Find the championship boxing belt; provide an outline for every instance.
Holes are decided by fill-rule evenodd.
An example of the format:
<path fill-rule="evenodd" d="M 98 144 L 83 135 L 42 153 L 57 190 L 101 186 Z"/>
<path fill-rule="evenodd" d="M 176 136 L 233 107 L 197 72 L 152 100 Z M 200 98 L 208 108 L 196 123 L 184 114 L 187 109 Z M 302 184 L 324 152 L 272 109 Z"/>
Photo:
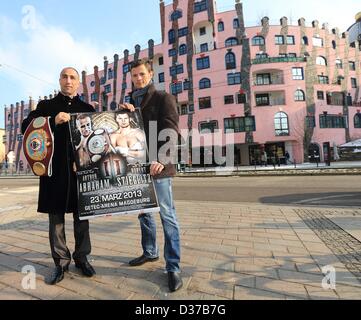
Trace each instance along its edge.
<path fill-rule="evenodd" d="M 52 160 L 54 152 L 54 137 L 50 125 L 50 117 L 40 117 L 33 120 L 27 129 L 24 135 L 23 144 L 23 148 L 25 156 L 34 174 L 37 176 L 52 177 Z"/>
<path fill-rule="evenodd" d="M 103 129 L 99 129 L 92 133 L 90 137 L 88 138 L 87 143 L 87 148 L 89 155 L 90 158 L 93 163 L 95 163 L 101 160 L 103 156 L 107 153 L 110 147 L 109 142 L 109 137 L 107 140 L 107 132 Z"/>

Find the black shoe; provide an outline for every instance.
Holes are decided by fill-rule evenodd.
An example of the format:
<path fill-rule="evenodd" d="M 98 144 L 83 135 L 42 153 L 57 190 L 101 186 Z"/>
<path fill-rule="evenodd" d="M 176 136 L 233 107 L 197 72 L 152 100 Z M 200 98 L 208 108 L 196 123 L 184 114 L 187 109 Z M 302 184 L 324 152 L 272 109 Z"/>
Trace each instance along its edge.
<path fill-rule="evenodd" d="M 179 290 L 183 285 L 183 282 L 179 273 L 173 272 L 168 272 L 168 283 L 169 289 L 171 292 L 175 292 Z"/>
<path fill-rule="evenodd" d="M 132 266 L 140 266 L 148 262 L 154 262 L 159 260 L 159 257 L 155 258 L 149 258 L 143 255 L 139 257 L 130 261 L 129 260 L 129 265 Z"/>
<path fill-rule="evenodd" d="M 93 277 L 96 273 L 95 271 L 88 261 L 82 263 L 76 262 L 75 264 L 76 268 L 81 269 L 83 275 L 90 278 L 91 277 Z"/>
<path fill-rule="evenodd" d="M 67 266 L 64 267 L 60 266 L 56 266 L 56 267 L 50 277 L 47 282 L 47 284 L 51 285 L 55 285 L 60 282 L 64 279 L 64 272 L 67 272 L 69 268 L 68 264 Z"/>

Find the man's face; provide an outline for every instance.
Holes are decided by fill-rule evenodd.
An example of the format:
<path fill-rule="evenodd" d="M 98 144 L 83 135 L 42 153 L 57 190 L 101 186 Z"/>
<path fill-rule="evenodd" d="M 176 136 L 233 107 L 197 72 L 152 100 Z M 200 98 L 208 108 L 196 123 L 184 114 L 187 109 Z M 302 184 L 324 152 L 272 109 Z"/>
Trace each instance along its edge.
<path fill-rule="evenodd" d="M 82 136 L 86 137 L 90 136 L 90 135 L 92 132 L 91 126 L 91 122 L 90 118 L 86 118 L 84 119 L 80 119 L 79 122 L 79 129 L 82 135 Z"/>
<path fill-rule="evenodd" d="M 132 81 L 136 89 L 142 89 L 146 87 L 150 82 L 153 77 L 153 71 L 149 71 L 145 65 L 141 65 L 137 67 L 132 69 L 131 72 Z"/>
<path fill-rule="evenodd" d="M 64 95 L 71 96 L 75 96 L 80 85 L 80 82 L 79 77 L 76 71 L 72 69 L 68 68 L 63 70 L 60 76 L 59 83 L 60 83 L 61 91 Z"/>
<path fill-rule="evenodd" d="M 126 128 L 130 126 L 130 119 L 128 114 L 119 114 L 116 119 L 118 124 L 120 128 Z"/>

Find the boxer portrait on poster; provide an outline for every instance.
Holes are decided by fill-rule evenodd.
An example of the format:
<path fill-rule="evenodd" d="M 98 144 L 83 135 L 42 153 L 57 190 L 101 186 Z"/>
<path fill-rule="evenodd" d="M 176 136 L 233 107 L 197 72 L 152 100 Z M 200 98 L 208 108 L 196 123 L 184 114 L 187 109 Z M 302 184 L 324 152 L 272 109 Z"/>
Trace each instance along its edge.
<path fill-rule="evenodd" d="M 149 166 L 147 162 L 147 144 L 140 113 L 132 113 L 124 111 L 84 114 L 75 114 L 71 116 L 70 127 L 71 137 L 76 164 L 79 202 L 79 210 L 81 219 L 88 219 L 105 215 L 136 213 L 147 211 L 154 212 L 158 209 L 157 198 L 154 190 L 153 181 L 149 172 Z"/>

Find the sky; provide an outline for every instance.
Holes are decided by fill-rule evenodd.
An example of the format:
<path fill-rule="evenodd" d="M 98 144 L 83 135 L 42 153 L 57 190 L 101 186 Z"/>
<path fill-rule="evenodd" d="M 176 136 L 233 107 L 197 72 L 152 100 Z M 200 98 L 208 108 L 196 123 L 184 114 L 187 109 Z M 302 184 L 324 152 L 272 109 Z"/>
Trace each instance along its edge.
<path fill-rule="evenodd" d="M 92 73 L 94 65 L 102 66 L 104 55 L 112 62 L 115 52 L 121 56 L 125 48 L 134 53 L 134 46 L 138 44 L 145 49 L 150 38 L 157 44 L 161 42 L 159 7 L 159 0 L 104 0 L 100 1 L 78 0 L 0 0 L 0 128 L 4 128 L 4 106 L 23 100 L 27 102 L 30 96 L 37 99 L 58 89 L 59 70 L 64 66 L 72 66 Z M 361 0 L 344 0 L 336 5 L 330 5 L 329 0 L 306 0 L 300 1 L 278 0 L 243 0 L 246 27 L 259 25 L 262 17 L 269 16 L 271 24 L 279 24 L 279 19 L 283 16 L 287 16 L 290 23 L 295 24 L 300 17 L 304 17 L 309 25 L 315 19 L 321 23 L 328 22 L 331 28 L 337 27 L 343 32 L 355 22 L 355 15 L 361 11 Z M 234 9 L 235 0 L 217 0 L 218 11 L 228 11 Z M 166 4 L 173 1 L 165 0 Z"/>

